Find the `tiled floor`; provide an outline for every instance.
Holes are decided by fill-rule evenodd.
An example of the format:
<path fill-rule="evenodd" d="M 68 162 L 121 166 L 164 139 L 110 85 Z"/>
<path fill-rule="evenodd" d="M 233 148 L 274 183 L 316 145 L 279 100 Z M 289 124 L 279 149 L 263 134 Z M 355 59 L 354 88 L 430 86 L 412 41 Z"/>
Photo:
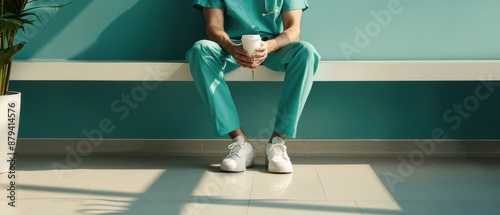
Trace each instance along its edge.
<path fill-rule="evenodd" d="M 290 215 L 343 214 L 349 215 L 368 214 L 430 214 L 469 215 L 500 214 L 500 158 L 431 158 L 417 159 L 390 157 L 379 158 L 293 157 L 295 172 L 291 174 L 268 174 L 263 165 L 263 158 L 258 158 L 256 166 L 244 173 L 232 174 L 218 172 L 219 157 L 88 157 L 42 156 L 19 156 L 16 168 L 16 209 L 8 206 L 7 174 L 1 175 L 0 210 L 2 215 L 21 214 L 46 215 L 60 214 L 64 215 L 81 214 L 126 214 L 207 215 L 214 214 L 247 215 L 284 214 Z"/>

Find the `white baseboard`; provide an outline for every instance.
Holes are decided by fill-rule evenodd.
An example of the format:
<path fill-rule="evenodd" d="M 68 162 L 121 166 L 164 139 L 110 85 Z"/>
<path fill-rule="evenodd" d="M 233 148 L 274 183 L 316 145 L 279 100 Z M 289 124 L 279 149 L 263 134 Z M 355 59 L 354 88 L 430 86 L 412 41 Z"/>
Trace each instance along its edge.
<path fill-rule="evenodd" d="M 500 80 L 500 60 L 487 60 L 485 61 L 324 61 L 320 63 L 318 71 L 315 77 L 315 81 L 481 81 L 485 80 L 496 81 Z M 181 62 L 30 62 L 23 62 L 15 61 L 13 67 L 11 80 L 47 81 L 51 80 L 60 81 L 192 81 L 188 63 Z M 240 68 L 225 75 L 227 81 L 281 81 L 284 77 L 283 73 L 274 72 L 262 66 L 254 70 Z"/>
<path fill-rule="evenodd" d="M 415 142 L 415 140 L 297 140 L 287 140 L 288 153 L 292 156 L 355 156 L 378 157 L 390 157 L 422 155 L 428 157 L 500 157 L 500 140 L 448 140 L 437 143 L 433 141 Z M 19 139 L 16 151 L 19 155 L 79 155 L 83 156 L 116 155 L 136 156 L 143 155 L 170 156 L 225 156 L 228 152 L 229 140 L 120 140 L 116 139 L 102 140 L 93 143 L 86 139 Z M 263 156 L 266 140 L 250 140 L 257 156 Z"/>

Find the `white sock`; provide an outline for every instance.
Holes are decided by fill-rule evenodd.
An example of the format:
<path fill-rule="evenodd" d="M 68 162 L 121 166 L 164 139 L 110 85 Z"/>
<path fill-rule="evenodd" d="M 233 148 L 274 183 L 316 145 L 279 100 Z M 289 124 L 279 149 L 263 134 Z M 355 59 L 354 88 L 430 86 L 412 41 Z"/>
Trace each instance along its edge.
<path fill-rule="evenodd" d="M 245 140 L 243 136 L 241 135 L 238 136 L 234 138 L 233 139 L 234 142 L 243 143 L 245 143 Z"/>
<path fill-rule="evenodd" d="M 278 136 L 277 136 L 273 137 L 273 138 L 270 144 L 285 144 L 285 140 Z"/>

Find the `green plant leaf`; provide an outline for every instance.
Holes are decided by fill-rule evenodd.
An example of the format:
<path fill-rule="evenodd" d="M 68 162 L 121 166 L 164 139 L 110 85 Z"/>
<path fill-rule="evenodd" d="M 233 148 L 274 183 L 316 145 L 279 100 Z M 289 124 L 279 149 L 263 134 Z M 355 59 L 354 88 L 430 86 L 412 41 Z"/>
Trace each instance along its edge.
<path fill-rule="evenodd" d="M 11 62 L 14 55 L 22 49 L 26 43 L 24 42 L 22 42 L 18 44 L 3 50 L 0 50 L 0 65 L 2 65 L 7 64 Z"/>
<path fill-rule="evenodd" d="M 17 19 L 9 18 L 0 18 L 0 30 L 8 29 L 12 30 L 16 30 L 20 28 L 24 24 L 21 20 Z"/>
<path fill-rule="evenodd" d="M 49 0 L 0 0 L 1 4 L 0 11 L 0 65 L 3 67 L 0 75 L 0 95 L 4 95 L 8 90 L 10 78 L 10 66 L 14 55 L 24 47 L 25 42 L 22 42 L 16 45 L 13 45 L 14 39 L 18 30 L 20 29 L 24 31 L 26 24 L 32 25 L 38 21 L 43 24 L 41 21 L 40 16 L 35 12 L 40 9 L 47 8 L 57 9 L 73 2 L 62 4 L 60 4 L 55 1 Z"/>

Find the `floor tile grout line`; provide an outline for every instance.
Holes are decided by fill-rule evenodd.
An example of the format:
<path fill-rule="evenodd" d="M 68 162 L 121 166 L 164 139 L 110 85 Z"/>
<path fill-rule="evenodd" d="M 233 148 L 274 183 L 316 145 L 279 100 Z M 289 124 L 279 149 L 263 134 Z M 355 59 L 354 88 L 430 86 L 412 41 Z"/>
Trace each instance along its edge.
<path fill-rule="evenodd" d="M 392 202 L 396 202 L 392 195 L 387 189 L 384 184 L 383 184 L 378 176 L 373 170 L 373 169 L 367 166 L 370 164 L 365 164 L 364 166 L 370 173 L 381 187 L 382 188 L 383 188 L 385 194 L 390 198 Z"/>
<path fill-rule="evenodd" d="M 255 182 L 255 180 L 256 174 L 259 172 L 256 169 L 252 169 L 254 170 L 253 173 L 252 181 L 251 182 L 252 184 L 250 188 L 250 191 L 248 199 L 247 206 L 246 214 L 249 215 L 250 211 L 250 206 L 252 198 Z M 256 166 L 252 167 L 255 168 L 255 167 Z"/>
<path fill-rule="evenodd" d="M 324 198 L 327 201 L 329 201 L 328 196 L 327 198 L 326 190 L 325 190 L 323 182 L 319 173 L 319 171 L 316 164 L 315 166 L 314 164 L 315 171 L 316 169 L 317 176 L 321 186 L 323 192 Z"/>
<path fill-rule="evenodd" d="M 364 213 L 361 208 L 359 204 L 358 205 L 358 201 L 354 201 L 354 202 L 356 205 L 361 215 L 364 215 Z"/>

